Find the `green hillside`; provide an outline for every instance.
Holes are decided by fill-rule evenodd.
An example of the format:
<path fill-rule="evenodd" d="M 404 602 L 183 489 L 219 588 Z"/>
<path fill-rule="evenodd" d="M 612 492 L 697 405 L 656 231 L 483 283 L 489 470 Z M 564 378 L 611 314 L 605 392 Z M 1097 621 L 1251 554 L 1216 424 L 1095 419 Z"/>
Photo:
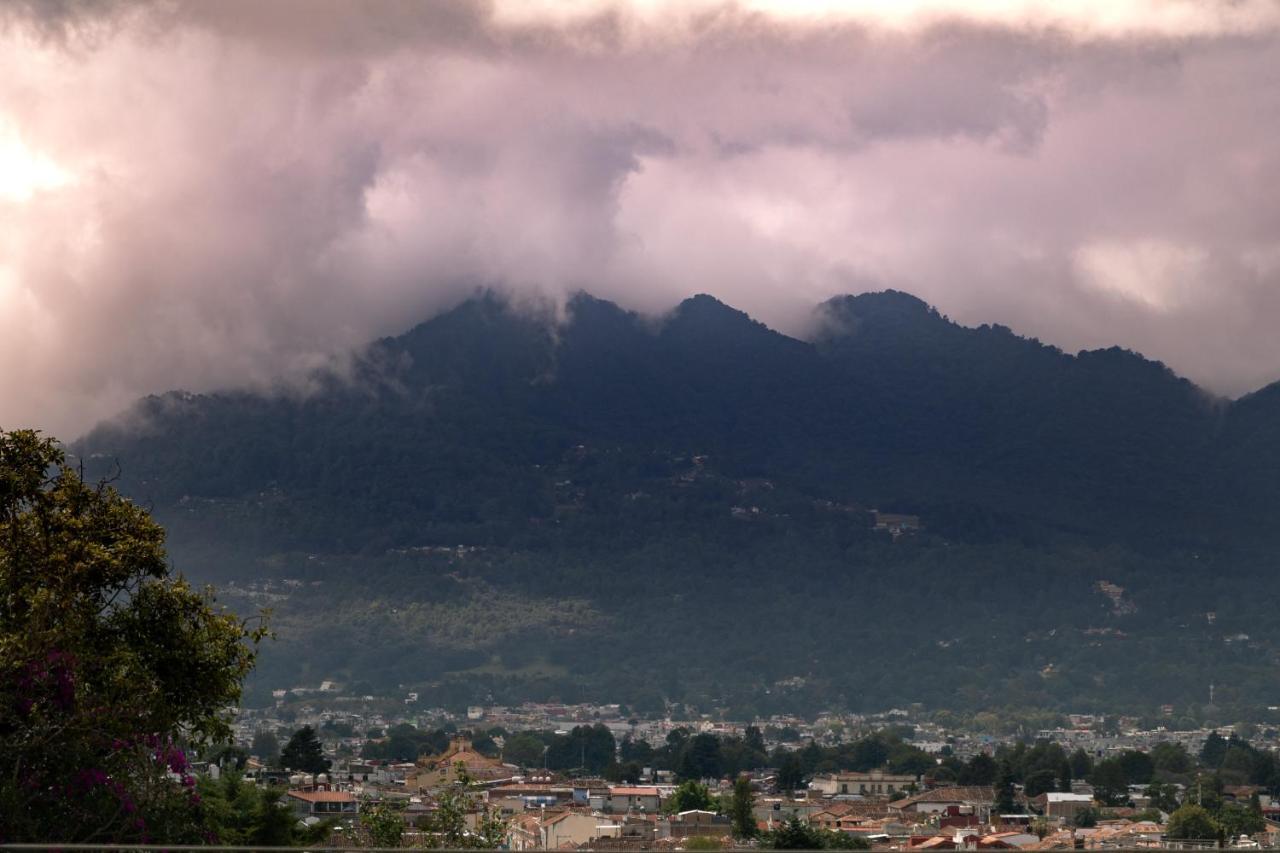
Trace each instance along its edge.
<path fill-rule="evenodd" d="M 170 530 L 172 555 L 189 576 L 218 583 L 237 606 L 271 605 L 281 639 L 263 657 L 258 690 L 333 677 L 377 691 L 415 685 L 441 702 L 586 697 L 658 709 L 663 699 L 729 705 L 742 713 L 904 705 L 1137 709 L 1202 702 L 1211 679 L 1220 701 L 1245 708 L 1276 703 L 1274 519 L 1280 508 L 1280 393 L 1275 386 L 1236 402 L 1215 399 L 1160 365 L 1118 348 L 1070 355 L 999 327 L 962 328 L 907 294 L 886 291 L 826 302 L 810 342 L 785 337 L 707 296 L 692 297 L 659 322 L 580 294 L 561 322 L 486 294 L 363 352 L 351 377 L 318 376 L 309 396 L 169 394 L 145 399 L 118 421 L 100 426 L 74 446 L 93 471 L 121 470 L 120 488 L 150 505 Z M 873 529 L 875 510 L 919 516 L 922 529 L 899 536 Z"/>

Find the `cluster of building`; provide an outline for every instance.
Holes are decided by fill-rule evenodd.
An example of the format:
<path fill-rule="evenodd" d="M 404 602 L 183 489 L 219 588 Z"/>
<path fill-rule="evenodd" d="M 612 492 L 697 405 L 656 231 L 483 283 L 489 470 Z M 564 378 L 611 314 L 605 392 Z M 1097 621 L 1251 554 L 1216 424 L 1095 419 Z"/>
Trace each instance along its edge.
<path fill-rule="evenodd" d="M 1213 730 L 1225 736 L 1232 726 L 1179 730 L 1140 727 L 1136 718 L 1113 718 L 1107 727 L 1103 717 L 1086 714 L 1067 715 L 1061 727 L 1019 732 L 1016 737 L 942 726 L 925 715 L 898 708 L 875 714 L 827 713 L 809 719 L 784 715 L 753 721 L 733 721 L 711 713 L 643 719 L 621 704 L 524 703 L 518 706 L 470 706 L 465 713 L 452 713 L 443 708 L 424 707 L 417 692 L 407 692 L 401 701 L 347 695 L 339 684 L 325 681 L 318 686 L 279 689 L 277 707 L 243 712 L 237 721 L 238 739 L 247 744 L 258 729 L 282 730 L 308 724 L 318 729 L 330 720 L 348 722 L 358 733 L 341 745 L 358 750 L 368 730 L 406 723 L 425 729 L 446 726 L 475 729 L 501 728 L 509 732 L 567 730 L 579 724 L 604 724 L 619 741 L 628 736 L 658 746 L 677 728 L 700 733 L 741 736 L 750 724 L 763 729 L 769 746 L 801 747 L 811 742 L 831 746 L 892 725 L 910 728 L 912 744 L 930 752 L 946 751 L 963 760 L 1003 743 L 1027 737 L 1059 744 L 1069 751 L 1081 748 L 1096 758 L 1124 750 L 1148 751 L 1159 741 L 1177 742 L 1196 755 Z M 1265 748 L 1280 749 L 1280 738 L 1265 739 L 1259 731 L 1249 738 Z M 779 682 L 778 689 L 801 686 Z M 278 715 L 288 707 L 287 719 Z"/>
<path fill-rule="evenodd" d="M 373 732 L 407 722 L 422 730 L 444 726 L 463 731 L 563 731 L 585 723 L 608 726 L 620 743 L 626 737 L 660 746 L 675 728 L 727 736 L 744 735 L 748 725 L 705 715 L 691 719 L 637 719 L 619 705 L 526 704 L 517 707 L 477 706 L 457 715 L 404 703 L 373 703 L 357 711 L 351 703 L 323 701 L 340 691 L 327 684 L 289 705 L 287 719 L 275 717 L 272 709 L 245 714 L 237 721 L 241 742 L 248 744 L 259 729 L 283 732 L 307 723 L 323 734 L 331 772 L 317 775 L 271 773 L 251 760 L 250 771 L 288 786 L 288 799 L 300 819 L 354 821 L 371 802 L 395 801 L 409 826 L 428 825 L 443 792 L 465 783 L 473 827 L 485 818 L 503 823 L 507 849 L 544 850 L 582 848 L 630 850 L 683 849 L 692 837 L 730 838 L 729 818 L 713 811 L 667 809 L 676 787 L 670 773 L 645 768 L 642 784 L 611 784 L 601 779 L 567 778 L 545 770 L 518 767 L 476 750 L 466 736 L 457 736 L 445 752 L 402 763 L 358 758 Z M 931 786 L 929 778 L 887 772 L 818 774 L 798 795 L 782 794 L 770 769 L 751 773 L 756 827 L 766 833 L 792 818 L 815 828 L 864 838 L 879 850 L 1100 849 L 1170 846 L 1163 814 L 1152 812 L 1141 788 L 1131 790 L 1134 808 L 1100 809 L 1087 783 L 1077 779 L 1071 792 L 1050 792 L 1030 799 L 1017 795 L 1013 812 L 997 813 L 991 787 Z M 926 752 L 964 759 L 997 748 L 1001 739 L 988 733 L 951 730 L 903 710 L 874 715 L 823 715 L 810 721 L 783 716 L 752 723 L 764 732 L 767 747 L 799 749 L 811 742 L 832 745 L 890 725 L 909 732 L 910 743 Z M 1080 747 L 1097 759 L 1128 749 L 1148 750 L 1159 741 L 1174 741 L 1196 754 L 1211 731 L 1144 730 L 1123 720 L 1104 726 L 1100 718 L 1070 715 L 1063 727 L 1022 733 L 1018 737 L 1056 742 L 1071 752 Z M 1230 840 L 1234 847 L 1280 846 L 1280 808 L 1261 791 L 1227 791 L 1245 802 L 1253 792 L 1261 794 L 1267 829 L 1252 838 Z M 734 780 L 704 780 L 727 804 Z M 1096 823 L 1077 821 L 1085 808 L 1099 811 Z"/>
<path fill-rule="evenodd" d="M 409 763 L 348 762 L 334 767 L 330 774 L 289 776 L 287 798 L 301 821 L 358 820 L 361 809 L 379 801 L 397 802 L 413 837 L 414 826 L 427 826 L 444 790 L 465 790 L 469 801 L 467 824 L 477 829 L 482 821 L 499 821 L 503 828 L 502 846 L 514 850 L 681 850 L 695 837 L 716 839 L 724 846 L 735 844 L 729 817 L 715 811 L 698 809 L 673 812 L 665 807 L 677 788 L 671 784 L 627 785 L 535 771 L 531 773 L 476 751 L 465 736 L 458 736 L 444 753 Z M 817 829 L 863 838 L 875 849 L 905 851 L 1014 849 L 1025 850 L 1161 848 L 1180 845 L 1166 838 L 1165 814 L 1156 820 L 1137 789 L 1134 808 L 1104 810 L 1090 826 L 1077 825 L 1081 810 L 1098 808 L 1086 783 L 1077 783 L 1073 792 L 1049 792 L 1030 799 L 1017 795 L 1013 812 L 998 812 L 996 790 L 989 786 L 929 786 L 927 778 L 884 771 L 827 773 L 814 776 L 806 790 L 790 796 L 777 791 L 771 771 L 761 770 L 750 775 L 755 827 L 763 834 L 793 819 Z M 1280 846 L 1280 805 L 1262 797 L 1267 830 L 1249 838 L 1231 839 L 1230 846 L 1241 848 Z M 734 780 L 707 780 L 712 793 L 729 803 Z M 1227 791 L 1246 799 L 1254 790 Z"/>

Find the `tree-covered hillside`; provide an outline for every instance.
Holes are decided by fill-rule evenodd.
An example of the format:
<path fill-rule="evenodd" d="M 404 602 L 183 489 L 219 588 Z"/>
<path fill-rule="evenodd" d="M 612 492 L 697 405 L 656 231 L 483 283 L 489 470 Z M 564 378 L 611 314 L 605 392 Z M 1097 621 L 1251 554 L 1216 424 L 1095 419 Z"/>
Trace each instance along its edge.
<path fill-rule="evenodd" d="M 1272 387 L 1235 403 L 1214 399 L 1160 365 L 1119 349 L 1069 355 L 998 327 L 960 328 L 908 294 L 889 292 L 834 299 L 822 306 L 811 342 L 785 337 L 707 296 L 694 297 L 657 322 L 581 294 L 560 319 L 482 295 L 362 354 L 350 374 L 317 376 L 308 395 L 172 394 L 147 399 L 75 446 L 93 470 L 121 470 L 120 488 L 155 507 L 179 563 L 195 577 L 227 583 L 242 602 L 273 605 L 281 641 L 263 654 L 260 686 L 331 677 L 379 688 L 420 684 L 443 700 L 588 695 L 656 708 L 664 700 L 731 703 L 744 711 L 846 706 L 1015 704 L 1117 708 L 1200 701 L 1210 679 L 1229 703 L 1274 704 L 1272 523 L 1280 504 L 1280 394 Z M 919 515 L 924 529 L 897 537 L 873 529 L 873 510 Z"/>

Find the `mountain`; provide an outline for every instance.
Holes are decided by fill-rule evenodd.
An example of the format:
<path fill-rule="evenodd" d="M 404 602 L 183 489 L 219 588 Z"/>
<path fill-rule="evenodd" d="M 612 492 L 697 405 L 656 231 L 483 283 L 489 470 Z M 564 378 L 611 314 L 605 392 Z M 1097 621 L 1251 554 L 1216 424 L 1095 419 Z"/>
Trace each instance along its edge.
<path fill-rule="evenodd" d="M 882 708 L 909 702 L 975 708 L 989 704 L 1143 710 L 1165 703 L 1191 708 L 1214 680 L 1220 705 L 1276 705 L 1272 557 L 1280 499 L 1280 384 L 1234 402 L 1214 398 L 1159 364 L 1119 348 L 1070 355 L 997 326 L 960 327 L 911 295 L 891 291 L 836 298 L 818 307 L 812 340 L 788 338 L 709 296 L 695 296 L 655 321 L 581 293 L 557 315 L 484 294 L 359 354 L 349 373 L 315 375 L 307 394 L 168 394 L 148 398 L 73 446 L 92 471 L 120 471 L 119 488 L 151 506 L 167 528 L 176 563 L 244 609 L 268 602 L 281 639 L 264 654 L 257 689 L 333 677 L 372 691 L 414 684 L 441 703 L 588 696 L 659 709 L 663 699 L 758 713 L 826 707 Z M 875 510 L 919 516 L 921 528 L 898 536 L 874 528 Z"/>

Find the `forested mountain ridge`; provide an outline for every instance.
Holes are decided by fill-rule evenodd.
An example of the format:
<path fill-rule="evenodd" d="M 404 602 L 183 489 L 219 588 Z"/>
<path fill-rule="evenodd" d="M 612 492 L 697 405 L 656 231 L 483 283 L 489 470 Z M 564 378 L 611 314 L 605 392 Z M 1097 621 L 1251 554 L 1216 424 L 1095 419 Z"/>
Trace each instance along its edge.
<path fill-rule="evenodd" d="M 1271 617 L 1261 603 L 1277 584 L 1267 555 L 1280 502 L 1280 386 L 1231 402 L 1213 398 L 1161 365 L 1119 348 L 1069 355 L 998 326 L 960 327 L 907 293 L 887 292 L 835 298 L 821 306 L 812 340 L 788 338 L 708 296 L 693 297 L 657 321 L 580 293 L 561 319 L 482 295 L 361 353 L 348 377 L 320 376 L 307 396 L 169 394 L 145 399 L 128 416 L 94 430 L 74 447 L 95 468 L 119 462 L 125 493 L 149 502 L 170 529 L 173 552 L 194 576 L 228 582 L 247 599 L 275 596 L 288 652 L 268 657 L 263 679 L 334 676 L 379 684 L 426 683 L 459 702 L 486 693 L 647 693 L 641 699 L 723 700 L 756 707 L 880 706 L 908 701 L 980 704 L 993 688 L 1030 705 L 1186 702 L 1201 694 L 1197 670 L 1238 686 L 1218 695 L 1262 703 L 1277 651 L 1260 639 Z M 870 509 L 920 514 L 926 530 L 896 540 L 870 529 Z M 1134 606 L 1121 607 L 1099 591 L 1100 580 L 1124 587 Z M 620 642 L 646 651 L 608 660 L 594 651 Z M 305 611 L 329 620 L 321 651 Z M 963 619 L 914 619 L 943 603 Z M 494 623 L 487 633 L 467 629 L 476 618 Z"/>

